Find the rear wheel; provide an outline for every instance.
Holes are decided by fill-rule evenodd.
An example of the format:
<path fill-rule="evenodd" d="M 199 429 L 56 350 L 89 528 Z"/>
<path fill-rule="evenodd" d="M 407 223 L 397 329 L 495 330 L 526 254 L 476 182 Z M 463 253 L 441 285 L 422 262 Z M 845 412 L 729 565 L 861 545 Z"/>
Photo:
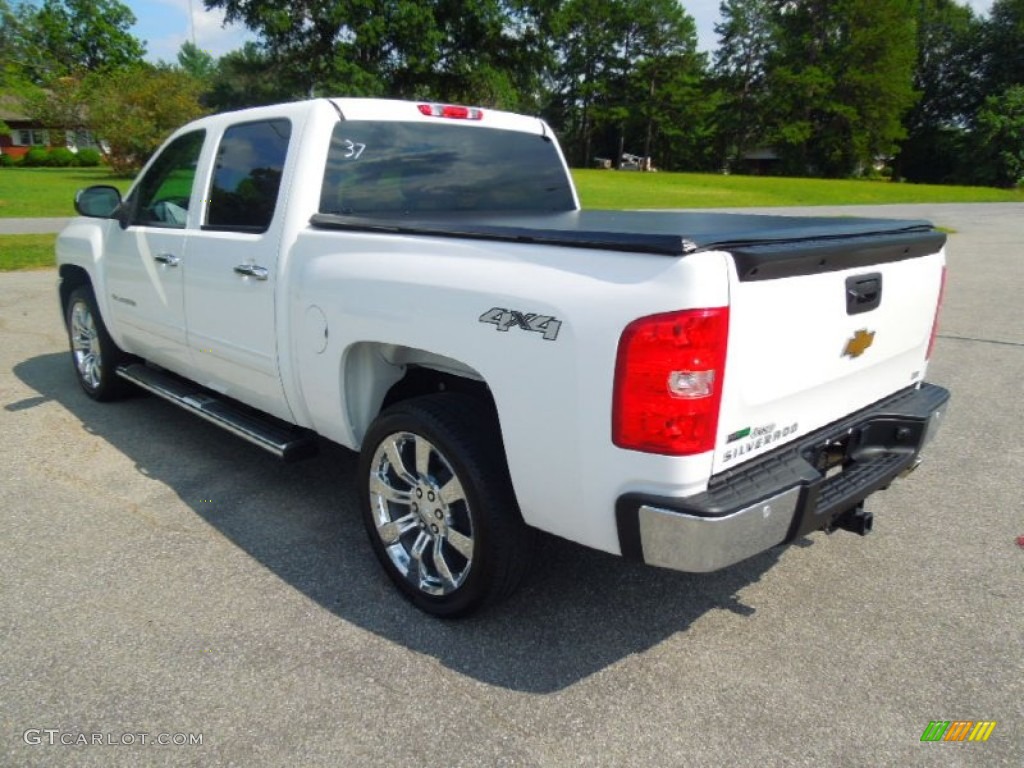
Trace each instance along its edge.
<path fill-rule="evenodd" d="M 99 312 L 93 291 L 87 284 L 72 290 L 66 308 L 66 322 L 74 367 L 77 379 L 84 392 L 90 397 L 99 401 L 108 401 L 123 397 L 130 389 L 128 383 L 116 376 L 115 369 L 125 360 L 125 355 L 114 343 L 106 329 Z"/>
<path fill-rule="evenodd" d="M 387 573 L 403 593 L 422 610 L 441 617 L 462 616 L 512 593 L 528 566 L 529 532 L 520 516 L 509 479 L 497 427 L 489 409 L 473 397 L 447 394 L 422 397 L 399 403 L 381 414 L 366 435 L 360 461 L 360 490 L 364 519 L 373 549 Z"/>

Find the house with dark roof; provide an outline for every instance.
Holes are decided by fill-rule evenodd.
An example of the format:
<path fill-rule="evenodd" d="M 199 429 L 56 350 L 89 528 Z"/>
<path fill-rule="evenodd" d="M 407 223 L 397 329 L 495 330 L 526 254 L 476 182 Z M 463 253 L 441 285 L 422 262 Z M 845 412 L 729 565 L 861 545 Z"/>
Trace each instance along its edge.
<path fill-rule="evenodd" d="M 14 157 L 23 157 L 32 147 L 51 148 L 58 146 L 65 146 L 73 152 L 86 148 L 101 149 L 89 131 L 53 129 L 28 116 L 17 98 L 8 94 L 0 94 L 0 122 L 5 123 L 9 130 L 6 134 L 0 133 L 0 153 Z"/>
<path fill-rule="evenodd" d="M 50 142 L 50 132 L 40 124 L 23 113 L 17 100 L 11 96 L 0 95 L 0 120 L 9 128 L 9 133 L 0 135 L 0 154 L 5 154 L 17 157 L 24 155 L 34 146 L 48 147 Z"/>

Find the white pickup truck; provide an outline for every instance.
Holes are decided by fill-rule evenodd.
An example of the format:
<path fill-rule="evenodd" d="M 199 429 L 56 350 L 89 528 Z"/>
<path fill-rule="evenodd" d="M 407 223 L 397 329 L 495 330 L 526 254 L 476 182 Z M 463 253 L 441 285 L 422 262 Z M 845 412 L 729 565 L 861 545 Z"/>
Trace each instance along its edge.
<path fill-rule="evenodd" d="M 318 436 L 361 452 L 357 489 L 372 548 L 396 585 L 421 609 L 442 617 L 465 614 L 510 593 L 527 569 L 532 528 L 661 567 L 698 572 L 718 569 L 819 529 L 871 530 L 864 498 L 913 468 L 940 420 L 950 394 L 924 381 L 945 280 L 944 236 L 927 222 L 692 213 L 583 211 L 551 128 L 539 119 L 456 105 L 341 98 L 315 100 L 207 117 L 179 129 L 153 157 L 123 200 L 115 188 L 100 186 L 78 192 L 76 218 L 58 238 L 59 291 L 77 379 L 88 396 L 107 401 L 140 386 L 288 460 L 315 451 Z"/>

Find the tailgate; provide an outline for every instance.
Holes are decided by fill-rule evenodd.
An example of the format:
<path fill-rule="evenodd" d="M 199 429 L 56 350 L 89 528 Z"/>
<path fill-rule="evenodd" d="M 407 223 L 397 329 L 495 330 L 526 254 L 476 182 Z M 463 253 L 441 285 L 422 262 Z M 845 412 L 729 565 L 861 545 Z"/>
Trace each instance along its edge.
<path fill-rule="evenodd" d="M 735 266 L 730 275 L 730 326 L 727 358 L 713 472 L 730 469 L 924 379 L 927 352 L 942 282 L 945 236 L 932 230 L 900 233 L 730 248 Z"/>

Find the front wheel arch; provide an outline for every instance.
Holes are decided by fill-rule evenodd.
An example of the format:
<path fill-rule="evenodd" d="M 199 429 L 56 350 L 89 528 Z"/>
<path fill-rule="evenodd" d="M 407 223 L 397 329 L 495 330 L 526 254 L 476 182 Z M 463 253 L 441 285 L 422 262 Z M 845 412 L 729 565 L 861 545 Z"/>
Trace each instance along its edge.
<path fill-rule="evenodd" d="M 62 316 L 66 318 L 68 303 L 72 292 L 83 285 L 92 288 L 92 282 L 89 273 L 82 267 L 70 264 L 65 264 L 60 266 L 58 273 L 60 278 L 59 289 L 60 304 Z"/>

